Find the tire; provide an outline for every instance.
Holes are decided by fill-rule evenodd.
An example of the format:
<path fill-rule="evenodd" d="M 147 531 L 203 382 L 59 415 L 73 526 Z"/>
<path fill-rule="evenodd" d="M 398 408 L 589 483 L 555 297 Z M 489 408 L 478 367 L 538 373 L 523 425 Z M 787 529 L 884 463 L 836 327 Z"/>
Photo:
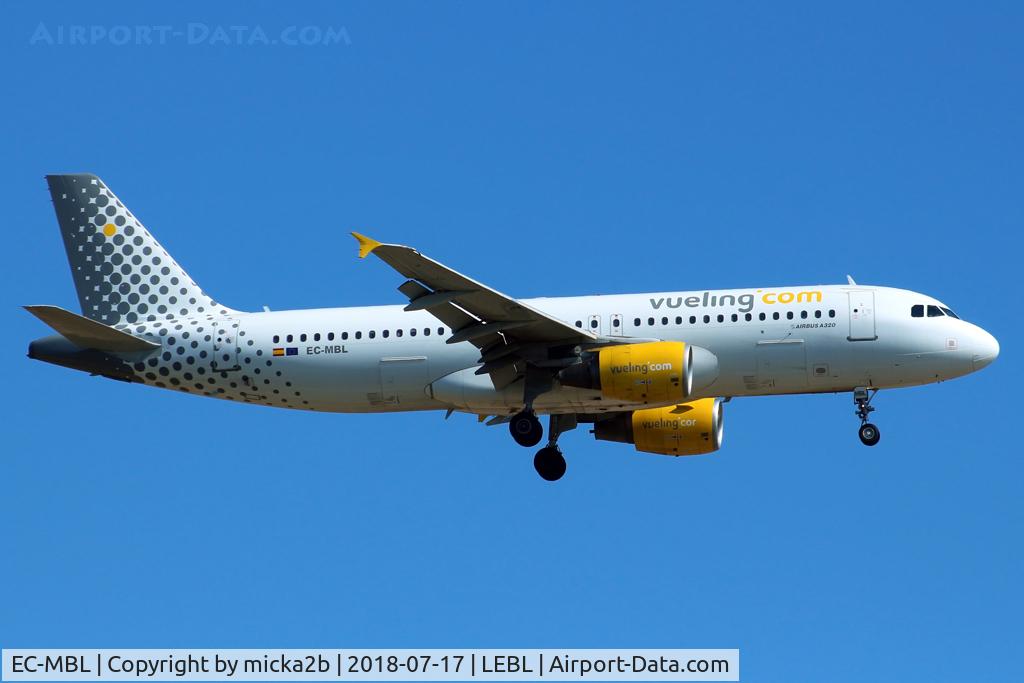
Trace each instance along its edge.
<path fill-rule="evenodd" d="M 540 422 L 534 414 L 522 412 L 518 414 L 511 419 L 509 423 L 509 431 L 516 442 L 523 447 L 532 447 L 537 445 L 541 440 L 543 436 L 543 428 Z"/>
<path fill-rule="evenodd" d="M 870 423 L 865 423 L 860 428 L 858 433 L 860 439 L 865 446 L 874 446 L 880 441 L 880 433 L 877 427 Z"/>
<path fill-rule="evenodd" d="M 560 450 L 556 447 L 546 447 L 537 452 L 534 459 L 534 466 L 538 474 L 545 480 L 551 482 L 559 480 L 565 474 L 567 466 L 565 459 Z"/>

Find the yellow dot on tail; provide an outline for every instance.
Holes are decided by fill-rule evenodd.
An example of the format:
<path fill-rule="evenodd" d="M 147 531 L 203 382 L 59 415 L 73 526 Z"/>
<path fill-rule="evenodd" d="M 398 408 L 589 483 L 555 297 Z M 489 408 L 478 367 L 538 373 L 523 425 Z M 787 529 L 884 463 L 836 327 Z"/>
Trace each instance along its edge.
<path fill-rule="evenodd" d="M 112 237 L 116 232 L 116 226 L 112 223 L 107 223 L 103 229 L 103 233 L 108 237 Z"/>

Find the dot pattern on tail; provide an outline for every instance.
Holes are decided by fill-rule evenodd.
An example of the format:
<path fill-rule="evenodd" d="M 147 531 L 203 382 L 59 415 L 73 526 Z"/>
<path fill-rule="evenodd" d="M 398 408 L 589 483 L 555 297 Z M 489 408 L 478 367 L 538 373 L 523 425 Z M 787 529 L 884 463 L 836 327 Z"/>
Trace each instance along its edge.
<path fill-rule="evenodd" d="M 282 407 L 315 410 L 315 406 L 294 386 L 286 365 L 269 358 L 269 339 L 258 343 L 244 328 L 247 315 L 214 302 L 189 276 L 102 181 L 92 174 L 46 176 L 84 316 L 160 344 L 161 348 L 151 352 L 121 356 L 137 381 L 152 386 L 236 401 Z"/>
<path fill-rule="evenodd" d="M 47 178 L 79 297 L 83 315 L 105 324 L 118 326 L 143 321 L 165 320 L 199 314 L 227 315 L 230 311 L 209 297 L 188 275 L 100 179 L 88 174 L 51 176 Z"/>

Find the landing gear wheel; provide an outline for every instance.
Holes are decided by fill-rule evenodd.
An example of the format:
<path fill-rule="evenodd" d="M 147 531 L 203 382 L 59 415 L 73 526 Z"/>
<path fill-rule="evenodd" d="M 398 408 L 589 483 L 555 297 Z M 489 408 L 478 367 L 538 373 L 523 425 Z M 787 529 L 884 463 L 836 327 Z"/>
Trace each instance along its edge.
<path fill-rule="evenodd" d="M 536 453 L 534 460 L 534 466 L 539 475 L 547 481 L 557 481 L 565 474 L 567 465 L 563 455 L 557 446 L 547 446 Z"/>
<path fill-rule="evenodd" d="M 878 390 L 867 387 L 858 387 L 854 389 L 854 401 L 857 407 L 855 413 L 862 423 L 859 429 L 859 437 L 863 444 L 867 446 L 874 446 L 880 441 L 880 433 L 877 427 L 868 421 L 869 415 L 876 409 L 870 405 L 872 398 L 876 395 Z"/>
<path fill-rule="evenodd" d="M 538 444 L 541 440 L 543 436 L 543 428 L 537 417 L 531 412 L 524 411 L 514 416 L 509 423 L 509 429 L 512 436 L 517 443 L 524 447 L 532 447 Z"/>
<path fill-rule="evenodd" d="M 863 423 L 859 429 L 859 437 L 863 444 L 867 446 L 874 446 L 880 441 L 880 433 L 878 429 L 874 424 L 868 423 Z"/>

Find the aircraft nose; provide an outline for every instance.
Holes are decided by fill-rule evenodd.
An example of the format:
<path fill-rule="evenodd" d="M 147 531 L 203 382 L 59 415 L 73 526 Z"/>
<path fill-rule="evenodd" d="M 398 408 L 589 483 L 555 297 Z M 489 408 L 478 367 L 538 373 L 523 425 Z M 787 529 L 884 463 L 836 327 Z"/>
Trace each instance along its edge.
<path fill-rule="evenodd" d="M 977 332 L 973 341 L 973 366 L 975 370 L 979 370 L 991 364 L 998 357 L 1000 348 L 997 340 L 989 333 L 981 328 L 977 328 Z"/>

